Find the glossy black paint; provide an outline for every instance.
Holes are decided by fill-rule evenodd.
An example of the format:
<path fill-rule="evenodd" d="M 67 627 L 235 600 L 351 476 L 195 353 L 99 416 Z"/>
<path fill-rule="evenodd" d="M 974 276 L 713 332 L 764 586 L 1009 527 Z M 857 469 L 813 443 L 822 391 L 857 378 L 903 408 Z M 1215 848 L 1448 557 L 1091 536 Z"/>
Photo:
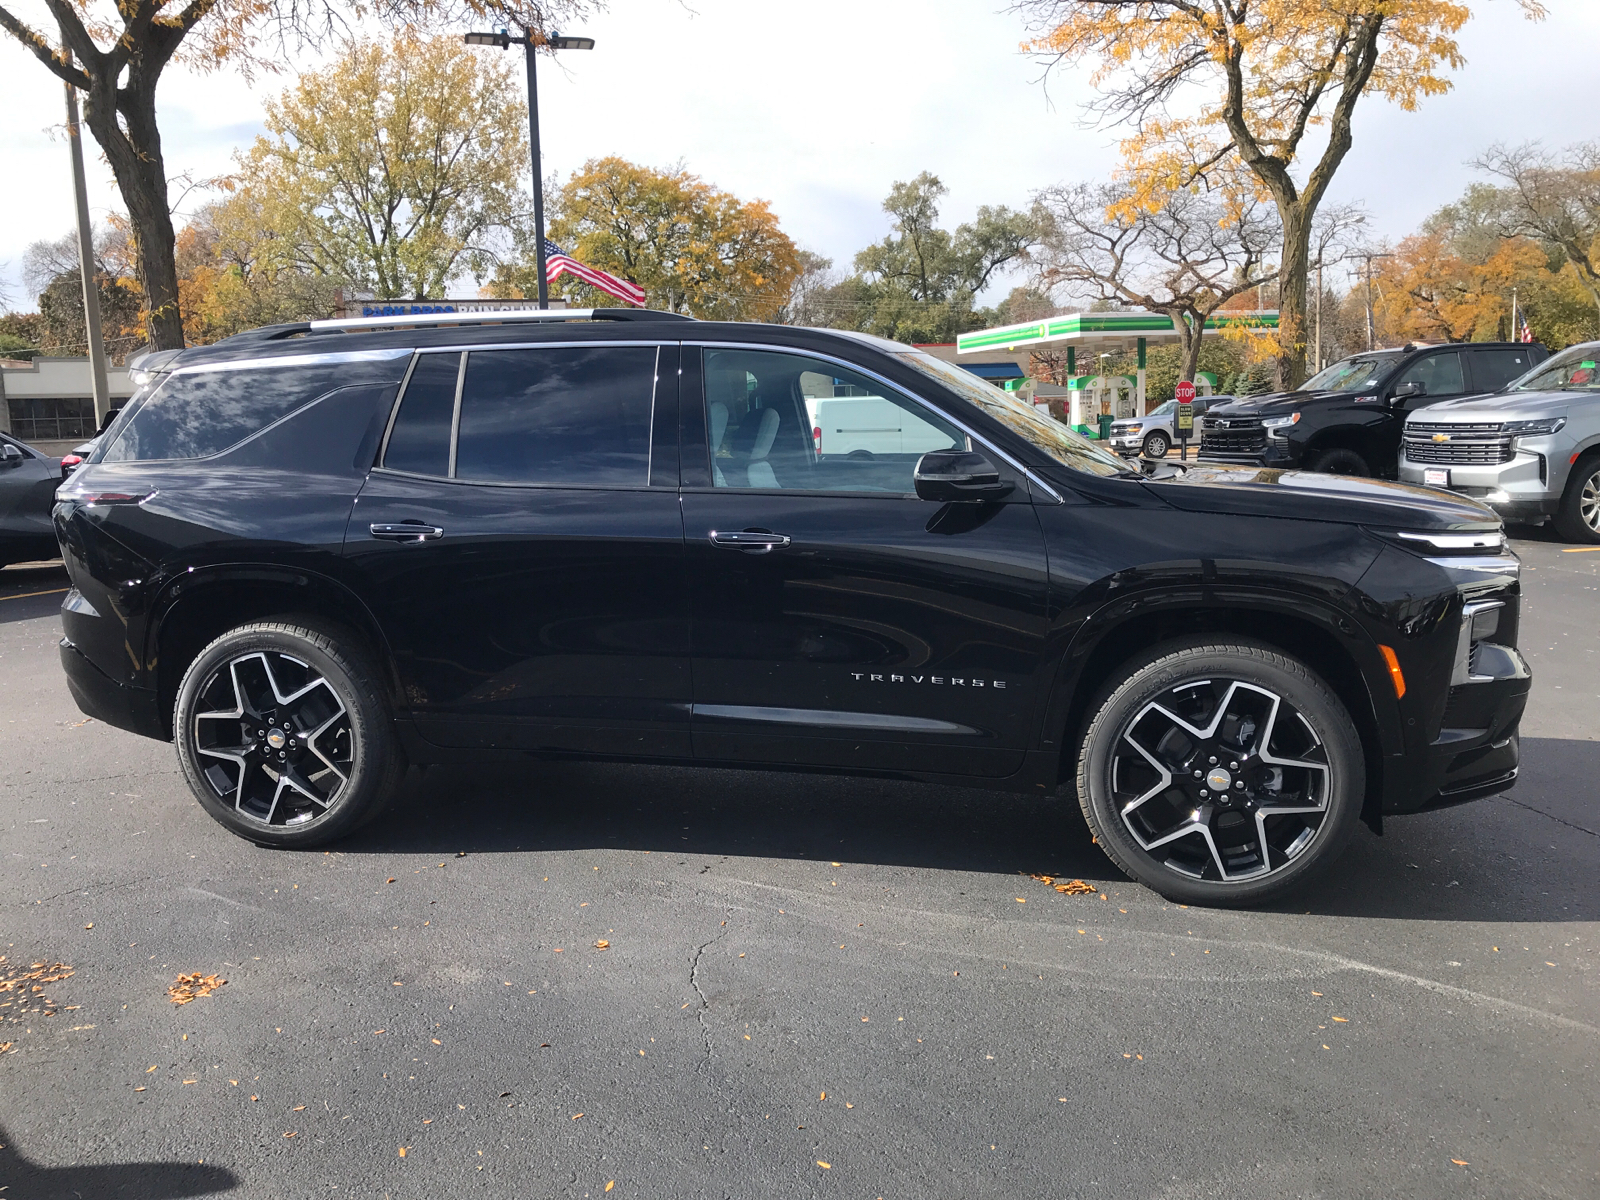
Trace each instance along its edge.
<path fill-rule="evenodd" d="M 1435 402 L 1499 390 L 1502 377 L 1491 374 L 1477 355 L 1485 351 L 1526 351 L 1535 366 L 1549 354 L 1540 344 L 1478 343 L 1423 348 L 1395 356 L 1384 374 L 1371 385 L 1350 393 L 1295 391 L 1213 405 L 1206 418 L 1224 420 L 1233 417 L 1269 418 L 1299 414 L 1300 420 L 1285 428 L 1283 436 L 1267 436 L 1264 449 L 1254 452 L 1231 452 L 1208 446 L 1202 425 L 1200 459 L 1202 463 L 1255 465 L 1284 470 L 1315 468 L 1319 457 L 1333 448 L 1352 451 L 1361 457 L 1370 476 L 1397 480 L 1399 448 L 1406 416 Z M 1431 396 L 1398 394 L 1399 381 L 1430 355 L 1453 354 L 1460 358 L 1463 390 Z"/>
<path fill-rule="evenodd" d="M 60 460 L 46 456 L 19 440 L 0 433 L 0 447 L 10 447 L 10 452 L 0 459 L 0 567 L 7 563 L 53 558 L 57 552 L 51 518 L 54 493 L 63 476 Z"/>
<path fill-rule="evenodd" d="M 1460 570 L 1395 538 L 1392 533 L 1495 530 L 1497 518 L 1472 500 L 1394 484 L 1279 471 L 1163 468 L 1160 477 L 1082 475 L 1063 466 L 877 344 L 843 335 L 779 327 L 644 322 L 537 329 L 514 326 L 248 339 L 186 353 L 178 368 L 316 350 L 395 350 L 394 356 L 352 368 L 351 385 L 319 398 L 231 450 L 196 462 L 86 463 L 64 489 L 54 515 L 75 587 L 64 610 L 63 662 L 81 706 L 112 723 L 164 738 L 181 671 L 210 638 L 247 620 L 296 612 L 349 626 L 382 670 L 401 735 L 414 762 L 526 754 L 628 757 L 956 779 L 1008 788 L 1051 788 L 1070 774 L 1088 704 L 1124 661 L 1183 636 L 1253 636 L 1305 660 L 1334 687 L 1358 723 L 1368 754 L 1368 820 L 1505 786 L 1529 678 L 1515 650 L 1515 570 Z M 555 342 L 653 342 L 663 348 L 647 481 L 639 487 L 536 487 L 417 477 L 376 467 L 380 446 L 415 347 Z M 711 487 L 699 346 L 756 343 L 832 356 L 909 393 L 965 426 L 1010 488 L 1002 501 L 943 503 L 890 493 L 857 494 Z M 1463 604 L 1485 594 L 1506 603 L 1496 677 L 1462 687 L 1451 684 Z M 767 532 L 790 540 L 768 551 L 713 544 L 711 532 Z M 369 527 L 412 522 L 444 530 L 436 541 L 374 539 Z M 1393 648 L 1408 686 L 1399 697 L 1379 646 Z M 87 495 L 152 493 L 143 503 L 86 504 Z"/>

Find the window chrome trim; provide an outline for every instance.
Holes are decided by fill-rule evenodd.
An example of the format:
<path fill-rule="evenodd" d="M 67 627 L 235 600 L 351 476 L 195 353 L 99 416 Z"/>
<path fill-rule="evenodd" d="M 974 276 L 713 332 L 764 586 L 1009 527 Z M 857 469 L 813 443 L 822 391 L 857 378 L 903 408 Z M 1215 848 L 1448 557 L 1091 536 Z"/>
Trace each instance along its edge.
<path fill-rule="evenodd" d="M 467 370 L 469 352 L 462 352 L 459 359 L 452 414 L 447 465 L 447 478 L 456 479 L 457 454 L 464 382 Z"/>
<path fill-rule="evenodd" d="M 684 338 L 679 344 L 684 347 L 711 348 L 726 350 L 750 350 L 785 354 L 833 363 L 870 378 L 928 410 L 957 428 L 978 445 L 983 446 L 1041 490 L 1056 504 L 1065 503 L 1057 490 L 1005 451 L 993 446 L 961 421 L 929 401 L 878 373 L 855 362 L 807 348 L 759 343 L 723 342 Z"/>
<path fill-rule="evenodd" d="M 202 363 L 177 368 L 166 374 L 167 378 L 210 372 L 221 372 L 366 362 L 380 362 L 412 355 L 415 348 L 400 348 L 320 353 L 316 354 L 261 357 L 211 363 Z"/>

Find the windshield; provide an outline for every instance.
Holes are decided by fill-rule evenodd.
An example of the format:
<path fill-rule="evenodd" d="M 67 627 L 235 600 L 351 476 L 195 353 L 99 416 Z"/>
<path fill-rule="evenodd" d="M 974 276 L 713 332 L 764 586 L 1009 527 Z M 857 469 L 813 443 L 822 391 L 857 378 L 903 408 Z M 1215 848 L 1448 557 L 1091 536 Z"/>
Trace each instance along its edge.
<path fill-rule="evenodd" d="M 1554 356 L 1507 386 L 1505 390 L 1510 392 L 1559 391 L 1600 392 L 1600 342 L 1575 346 Z"/>
<path fill-rule="evenodd" d="M 1169 415 L 1175 413 L 1179 402 L 1175 399 L 1166 402 L 1153 410 L 1147 415 L 1152 416 L 1156 416 Z"/>
<path fill-rule="evenodd" d="M 1138 474 L 1116 454 L 1101 448 L 1066 425 L 1040 412 L 1033 406 L 984 382 L 961 368 L 920 351 L 902 349 L 896 352 L 897 358 L 975 404 L 987 414 L 1057 463 L 1091 474 L 1103 476 Z"/>
<path fill-rule="evenodd" d="M 1356 392 L 1374 386 L 1400 356 L 1401 351 L 1386 354 L 1366 355 L 1343 360 L 1324 369 L 1303 385 L 1303 390 L 1341 393 Z"/>

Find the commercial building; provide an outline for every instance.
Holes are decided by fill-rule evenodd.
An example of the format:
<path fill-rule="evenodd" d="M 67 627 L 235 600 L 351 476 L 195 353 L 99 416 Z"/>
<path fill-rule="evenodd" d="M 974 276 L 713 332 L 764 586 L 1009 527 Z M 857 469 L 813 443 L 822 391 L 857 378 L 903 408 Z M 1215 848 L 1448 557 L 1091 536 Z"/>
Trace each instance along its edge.
<path fill-rule="evenodd" d="M 0 359 L 0 431 L 53 451 L 59 443 L 76 444 L 94 435 L 96 428 L 91 365 L 88 357 L 66 358 L 37 357 L 30 362 Z M 111 405 L 116 407 L 136 390 L 125 366 L 108 367 L 108 380 Z"/>

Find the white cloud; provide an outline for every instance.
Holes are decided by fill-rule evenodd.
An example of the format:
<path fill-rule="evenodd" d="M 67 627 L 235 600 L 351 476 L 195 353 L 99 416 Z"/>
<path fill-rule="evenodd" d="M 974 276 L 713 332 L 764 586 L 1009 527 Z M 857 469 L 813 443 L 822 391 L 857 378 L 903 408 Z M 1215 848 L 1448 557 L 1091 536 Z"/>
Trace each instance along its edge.
<path fill-rule="evenodd" d="M 1058 73 L 1047 91 L 1037 83 L 1040 66 L 1017 52 L 1024 33 L 1015 15 L 952 0 L 911 3 L 823 0 L 799 8 L 732 0 L 612 0 L 612 10 L 584 27 L 598 47 L 539 64 L 546 171 L 569 172 L 588 157 L 615 154 L 658 166 L 677 162 L 741 196 L 766 198 L 796 241 L 847 266 L 854 252 L 887 232 L 880 201 L 894 181 L 931 169 L 950 187 L 944 218 L 954 225 L 983 204 L 1025 205 L 1031 192 L 1050 183 L 1103 176 L 1115 162 L 1115 133 L 1083 128 L 1080 103 L 1089 95 L 1084 72 Z M 1600 5 L 1557 5 L 1549 22 L 1529 26 L 1509 0 L 1482 0 L 1462 39 L 1469 64 L 1457 75 L 1455 91 L 1410 114 L 1369 98 L 1357 112 L 1354 148 L 1335 184 L 1335 200 L 1363 200 L 1374 212 L 1379 233 L 1400 237 L 1472 179 L 1465 162 L 1491 142 L 1540 138 L 1554 146 L 1592 136 L 1600 84 L 1584 53 L 1600 34 Z M 19 299 L 21 255 L 32 239 L 59 236 L 70 228 L 71 193 L 64 140 L 44 131 L 62 123 L 62 89 L 24 52 L 8 39 L 0 41 L 0 110 L 8 115 L 0 146 L 7 172 L 0 198 L 0 275 Z M 161 86 L 160 109 L 169 174 L 217 175 L 260 128 L 260 99 L 284 86 L 284 77 L 266 77 L 251 87 L 232 74 L 198 76 L 173 69 Z M 109 168 L 91 152 L 90 206 L 101 215 L 116 203 Z"/>

